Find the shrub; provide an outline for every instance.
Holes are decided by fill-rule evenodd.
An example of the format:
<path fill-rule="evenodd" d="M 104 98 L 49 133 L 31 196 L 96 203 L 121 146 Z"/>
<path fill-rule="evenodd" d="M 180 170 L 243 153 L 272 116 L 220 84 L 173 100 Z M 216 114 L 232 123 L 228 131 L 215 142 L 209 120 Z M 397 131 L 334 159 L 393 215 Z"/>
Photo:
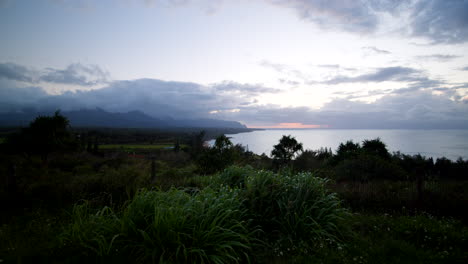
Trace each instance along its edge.
<path fill-rule="evenodd" d="M 340 222 L 347 214 L 346 210 L 341 207 L 339 200 L 334 193 L 329 193 L 325 186 L 328 180 L 316 177 L 309 173 L 290 174 L 288 173 L 280 174 L 264 171 L 253 172 L 246 180 L 245 191 L 246 205 L 252 215 L 255 224 L 259 225 L 268 237 L 277 243 L 293 244 L 303 241 L 312 245 L 324 240 L 329 241 L 333 244 L 339 241 L 342 235 L 343 227 Z"/>
<path fill-rule="evenodd" d="M 201 263 L 205 262 L 222 263 L 232 262 L 236 263 L 248 261 L 254 243 L 253 232 L 248 230 L 248 222 L 244 220 L 246 212 L 242 205 L 238 190 L 227 188 L 223 188 L 217 191 L 208 188 L 192 195 L 180 190 L 173 189 L 167 192 L 157 191 L 142 191 L 124 208 L 122 213 L 118 214 L 107 208 L 101 210 L 94 214 L 90 212 L 86 204 L 75 206 L 73 213 L 73 223 L 63 232 L 63 241 L 91 256 L 110 258 L 117 255 L 141 262 Z"/>

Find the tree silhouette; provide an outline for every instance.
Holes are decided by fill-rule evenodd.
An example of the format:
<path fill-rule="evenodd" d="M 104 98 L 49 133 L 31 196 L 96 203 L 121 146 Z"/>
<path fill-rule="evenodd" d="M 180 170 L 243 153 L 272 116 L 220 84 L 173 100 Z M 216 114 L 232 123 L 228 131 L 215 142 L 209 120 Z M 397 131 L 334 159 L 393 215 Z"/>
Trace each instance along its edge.
<path fill-rule="evenodd" d="M 367 153 L 372 155 L 376 155 L 380 157 L 385 159 L 389 159 L 390 158 L 390 154 L 387 149 L 386 144 L 381 141 L 379 137 L 375 139 L 371 140 L 364 140 L 362 144 L 362 149 Z"/>
<path fill-rule="evenodd" d="M 234 163 L 236 156 L 236 150 L 232 142 L 225 135 L 221 135 L 216 138 L 215 143 L 212 148 L 205 148 L 197 160 L 197 163 L 200 168 L 202 172 L 207 174 L 216 172 L 221 170 Z"/>
<path fill-rule="evenodd" d="M 339 161 L 352 158 L 356 158 L 359 154 L 361 150 L 359 143 L 355 143 L 351 140 L 350 140 L 345 143 L 340 143 L 340 144 L 336 152 L 335 160 Z"/>
<path fill-rule="evenodd" d="M 20 151 L 24 152 L 29 155 L 34 154 L 40 155 L 43 161 L 47 162 L 49 154 L 53 152 L 73 148 L 73 140 L 69 130 L 69 120 L 58 112 L 57 110 L 53 116 L 39 116 L 34 120 L 30 124 L 28 127 L 22 129 L 20 133 L 15 135 L 8 140 L 10 145 Z"/>
<path fill-rule="evenodd" d="M 272 149 L 271 155 L 279 165 L 283 165 L 287 164 L 295 157 L 296 153 L 303 150 L 303 148 L 302 143 L 298 143 L 296 139 L 290 135 L 287 136 L 283 135 L 278 144 L 273 146 L 273 151 Z"/>
<path fill-rule="evenodd" d="M 217 137 L 214 144 L 214 148 L 221 152 L 222 152 L 228 149 L 233 147 L 233 144 L 227 136 L 223 135 Z"/>

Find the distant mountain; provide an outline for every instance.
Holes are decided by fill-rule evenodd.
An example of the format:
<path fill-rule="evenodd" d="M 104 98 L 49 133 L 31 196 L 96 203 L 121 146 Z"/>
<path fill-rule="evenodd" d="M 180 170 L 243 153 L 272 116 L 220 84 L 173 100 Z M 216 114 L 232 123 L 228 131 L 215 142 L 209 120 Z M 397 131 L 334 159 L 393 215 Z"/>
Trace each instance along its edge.
<path fill-rule="evenodd" d="M 97 109 L 86 109 L 60 112 L 70 120 L 70 124 L 74 127 L 99 127 L 122 128 L 246 128 L 246 126 L 238 122 L 212 119 L 208 119 L 180 120 L 167 118 L 163 119 L 152 117 L 140 111 L 133 111 L 125 113 L 111 113 L 99 108 Z M 16 112 L 0 113 L 0 126 L 26 126 L 39 115 L 50 115 L 54 112 L 21 111 L 23 112 Z"/>

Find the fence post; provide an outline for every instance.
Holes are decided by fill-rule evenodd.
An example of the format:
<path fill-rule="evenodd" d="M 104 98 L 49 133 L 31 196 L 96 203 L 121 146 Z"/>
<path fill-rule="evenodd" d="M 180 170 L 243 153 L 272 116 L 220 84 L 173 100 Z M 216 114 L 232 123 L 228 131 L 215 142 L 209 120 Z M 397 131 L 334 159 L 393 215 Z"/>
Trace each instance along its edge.
<path fill-rule="evenodd" d="M 155 183 L 156 179 L 156 167 L 155 156 L 154 154 L 150 156 L 151 160 L 151 183 Z"/>

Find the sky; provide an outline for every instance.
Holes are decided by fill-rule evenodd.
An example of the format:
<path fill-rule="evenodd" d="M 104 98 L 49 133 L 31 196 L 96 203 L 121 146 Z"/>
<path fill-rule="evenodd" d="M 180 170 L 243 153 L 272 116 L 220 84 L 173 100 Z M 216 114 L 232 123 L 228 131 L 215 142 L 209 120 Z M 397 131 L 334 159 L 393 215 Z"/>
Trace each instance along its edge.
<path fill-rule="evenodd" d="M 468 128 L 468 0 L 174 0 L 0 0 L 0 112 L 55 109 L 72 110 L 98 107 L 111 112 L 141 111 L 156 117 L 221 119 L 238 121 L 250 127 L 299 128 Z"/>

